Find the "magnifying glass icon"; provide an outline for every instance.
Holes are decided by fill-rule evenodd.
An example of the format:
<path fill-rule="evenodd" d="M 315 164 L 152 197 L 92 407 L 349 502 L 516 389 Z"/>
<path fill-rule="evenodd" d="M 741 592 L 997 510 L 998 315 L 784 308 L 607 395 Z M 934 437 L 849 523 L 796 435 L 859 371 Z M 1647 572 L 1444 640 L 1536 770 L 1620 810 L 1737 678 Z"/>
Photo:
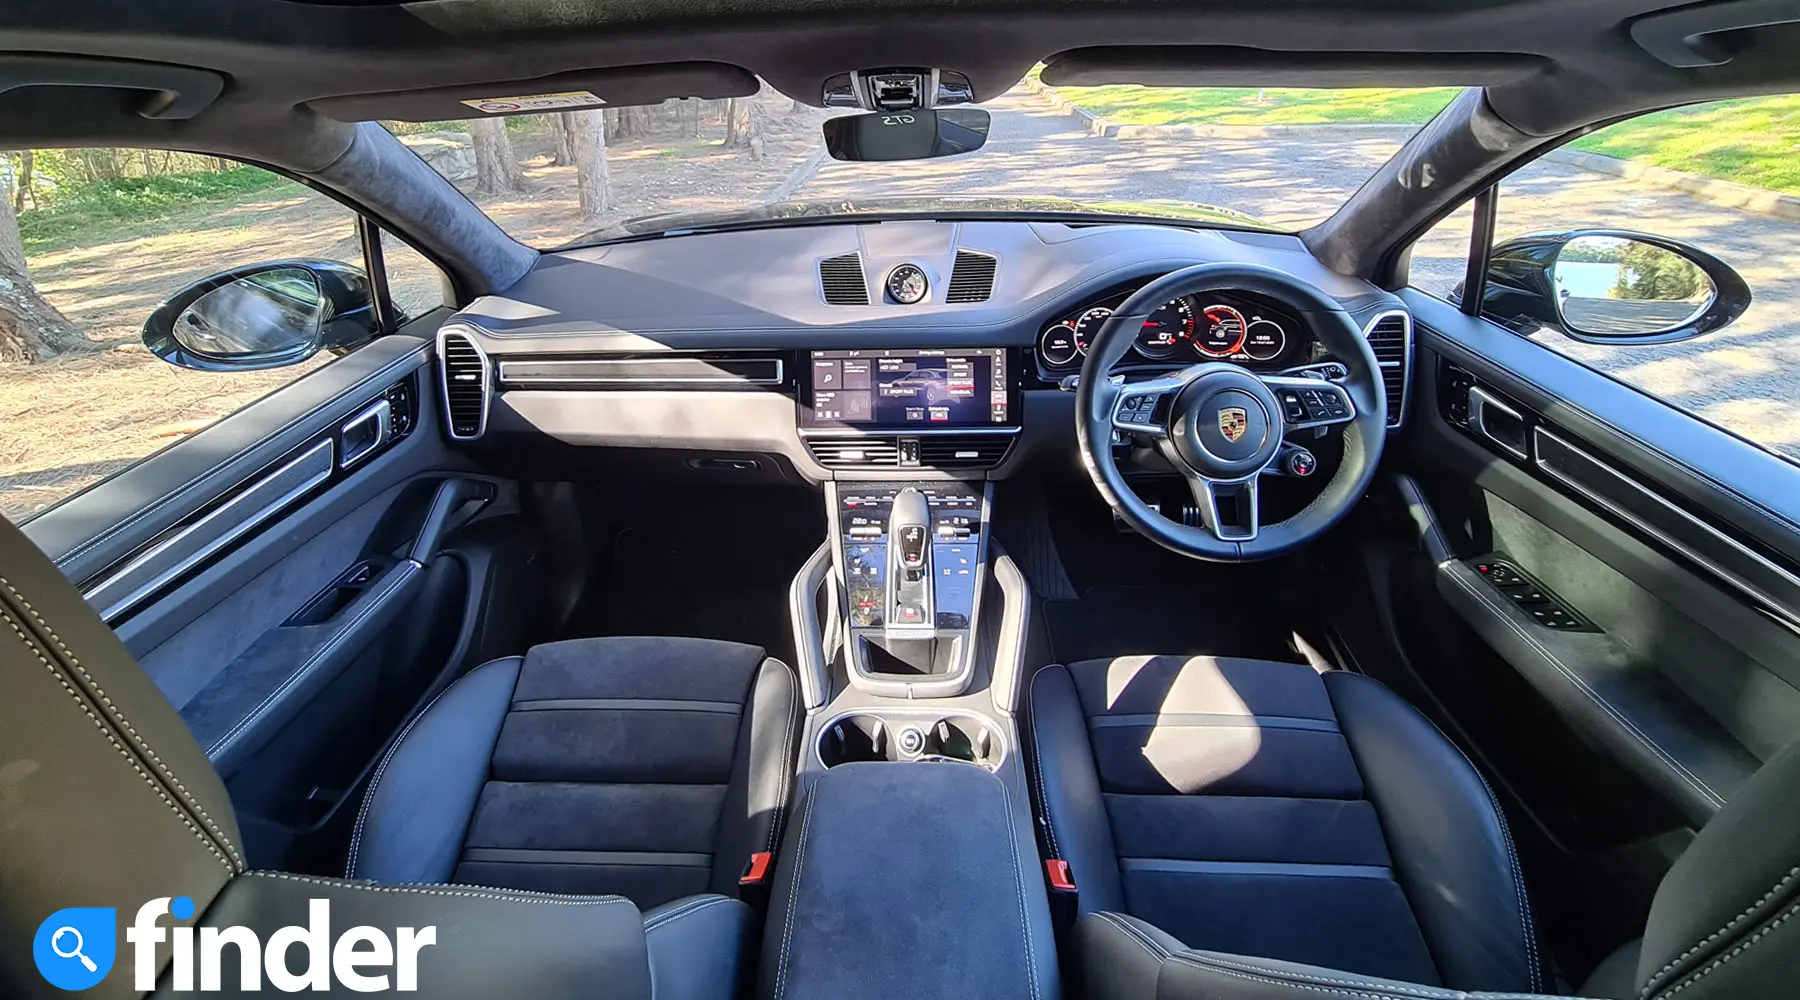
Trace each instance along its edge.
<path fill-rule="evenodd" d="M 54 932 L 51 939 L 51 950 L 59 957 L 67 959 L 78 958 L 88 972 L 98 972 L 97 965 L 83 953 L 84 942 L 81 933 L 73 926 L 62 926 Z M 72 948 L 65 950 L 59 944 L 65 934 L 73 937 L 74 943 Z"/>

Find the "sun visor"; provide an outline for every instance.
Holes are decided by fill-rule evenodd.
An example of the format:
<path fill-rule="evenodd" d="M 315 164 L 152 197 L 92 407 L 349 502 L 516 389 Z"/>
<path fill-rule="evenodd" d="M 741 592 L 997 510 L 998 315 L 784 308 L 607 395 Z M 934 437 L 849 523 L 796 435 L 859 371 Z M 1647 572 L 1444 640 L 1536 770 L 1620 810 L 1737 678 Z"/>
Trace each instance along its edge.
<path fill-rule="evenodd" d="M 1060 53 L 1047 60 L 1040 79 L 1051 86 L 1085 86 L 1126 84 L 1205 87 L 1216 86 L 1310 88 L 1485 86 L 1507 83 L 1533 75 L 1549 65 L 1548 59 L 1516 53 L 1455 53 L 1286 51 L 1226 46 L 1115 46 L 1074 49 Z"/>
<path fill-rule="evenodd" d="M 673 98 L 720 99 L 753 95 L 758 89 L 757 77 L 738 66 L 711 62 L 686 62 L 666 64 L 577 71 L 531 79 L 368 94 L 341 95 L 314 99 L 306 103 L 313 111 L 341 121 L 381 121 L 428 122 L 621 106 L 654 105 Z"/>

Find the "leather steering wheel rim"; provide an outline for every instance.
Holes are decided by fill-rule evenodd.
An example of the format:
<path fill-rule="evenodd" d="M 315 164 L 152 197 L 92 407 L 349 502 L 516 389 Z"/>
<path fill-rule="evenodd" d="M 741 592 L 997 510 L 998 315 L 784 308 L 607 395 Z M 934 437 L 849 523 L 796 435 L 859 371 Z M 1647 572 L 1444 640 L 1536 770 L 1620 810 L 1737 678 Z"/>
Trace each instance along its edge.
<path fill-rule="evenodd" d="M 1208 561 L 1233 562 L 1258 560 L 1286 554 L 1322 535 L 1347 514 L 1371 483 L 1387 436 L 1386 394 L 1378 363 L 1357 322 L 1333 299 L 1309 283 L 1271 268 L 1251 264 L 1213 263 L 1185 267 L 1151 282 L 1126 299 L 1090 341 L 1076 391 L 1077 434 L 1083 462 L 1103 498 L 1137 531 L 1173 552 Z M 1109 376 L 1112 368 L 1126 355 L 1149 315 L 1173 299 L 1207 292 L 1255 292 L 1275 299 L 1299 314 L 1334 359 L 1344 365 L 1350 375 L 1339 383 L 1307 382 L 1311 387 L 1338 385 L 1353 414 L 1343 422 L 1343 460 L 1318 497 L 1295 516 L 1265 527 L 1255 523 L 1257 469 L 1242 479 L 1210 478 L 1165 448 L 1205 509 L 1217 486 L 1243 486 L 1253 506 L 1248 538 L 1220 537 L 1225 529 L 1215 510 L 1206 527 L 1189 526 L 1166 518 L 1131 490 L 1112 453 L 1112 437 L 1121 397 L 1134 395 L 1137 384 L 1116 384 Z M 1237 398 L 1263 399 L 1233 371 L 1256 381 L 1285 381 L 1272 376 L 1257 376 L 1230 364 L 1201 364 L 1169 378 L 1230 380 L 1222 391 Z M 1176 421 L 1201 424 L 1200 415 L 1175 411 L 1183 398 L 1178 389 L 1171 397 L 1168 435 L 1177 436 Z M 1279 411 L 1268 415 L 1268 431 L 1278 437 L 1288 430 Z M 1181 422 L 1180 433 L 1198 433 Z M 1278 440 L 1268 462 L 1280 452 Z"/>

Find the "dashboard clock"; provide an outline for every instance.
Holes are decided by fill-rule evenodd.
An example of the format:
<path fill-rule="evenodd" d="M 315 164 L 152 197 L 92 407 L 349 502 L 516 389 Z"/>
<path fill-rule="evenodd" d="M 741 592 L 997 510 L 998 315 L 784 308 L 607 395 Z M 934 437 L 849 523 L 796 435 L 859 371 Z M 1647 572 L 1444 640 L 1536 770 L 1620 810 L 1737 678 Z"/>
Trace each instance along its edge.
<path fill-rule="evenodd" d="M 930 285 L 925 273 L 919 266 L 904 262 L 889 271 L 885 281 L 887 293 L 895 302 L 905 305 L 915 304 L 924 299 Z"/>

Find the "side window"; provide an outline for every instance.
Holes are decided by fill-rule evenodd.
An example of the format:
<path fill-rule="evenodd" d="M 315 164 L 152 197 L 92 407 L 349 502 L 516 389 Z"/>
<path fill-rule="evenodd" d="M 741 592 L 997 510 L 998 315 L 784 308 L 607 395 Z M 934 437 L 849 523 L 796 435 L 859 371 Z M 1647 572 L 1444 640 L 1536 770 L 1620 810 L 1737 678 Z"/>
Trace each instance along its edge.
<path fill-rule="evenodd" d="M 1503 180 L 1495 204 L 1493 246 L 1481 306 L 1484 315 L 1539 343 L 1778 454 L 1800 462 L 1800 234 L 1800 95 L 1725 101 L 1673 109 L 1619 122 L 1558 148 Z M 1435 267 L 1411 275 L 1414 286 L 1460 303 L 1467 244 L 1453 268 Z M 1639 240 L 1583 230 L 1623 231 L 1657 238 Z M 1460 234 L 1471 231 L 1465 206 Z M 1415 262 L 1430 237 L 1415 247 Z"/>
<path fill-rule="evenodd" d="M 287 257 L 343 262 L 346 282 L 360 281 L 364 262 L 353 212 L 321 194 L 264 169 L 197 154 L 135 149 L 42 149 L 0 154 L 0 419 L 6 427 L 0 452 L 0 515 L 20 522 L 333 360 L 340 339 L 311 345 L 269 343 L 270 316 L 296 327 L 327 322 L 333 311 L 306 270 L 267 270 L 197 302 L 173 323 L 173 343 L 196 352 L 288 351 L 257 370 L 193 370 L 168 363 L 146 346 L 145 323 L 167 298 L 218 273 Z M 408 249 L 390 254 L 389 273 L 404 279 L 409 297 L 402 307 L 414 316 L 443 301 L 434 268 Z"/>

